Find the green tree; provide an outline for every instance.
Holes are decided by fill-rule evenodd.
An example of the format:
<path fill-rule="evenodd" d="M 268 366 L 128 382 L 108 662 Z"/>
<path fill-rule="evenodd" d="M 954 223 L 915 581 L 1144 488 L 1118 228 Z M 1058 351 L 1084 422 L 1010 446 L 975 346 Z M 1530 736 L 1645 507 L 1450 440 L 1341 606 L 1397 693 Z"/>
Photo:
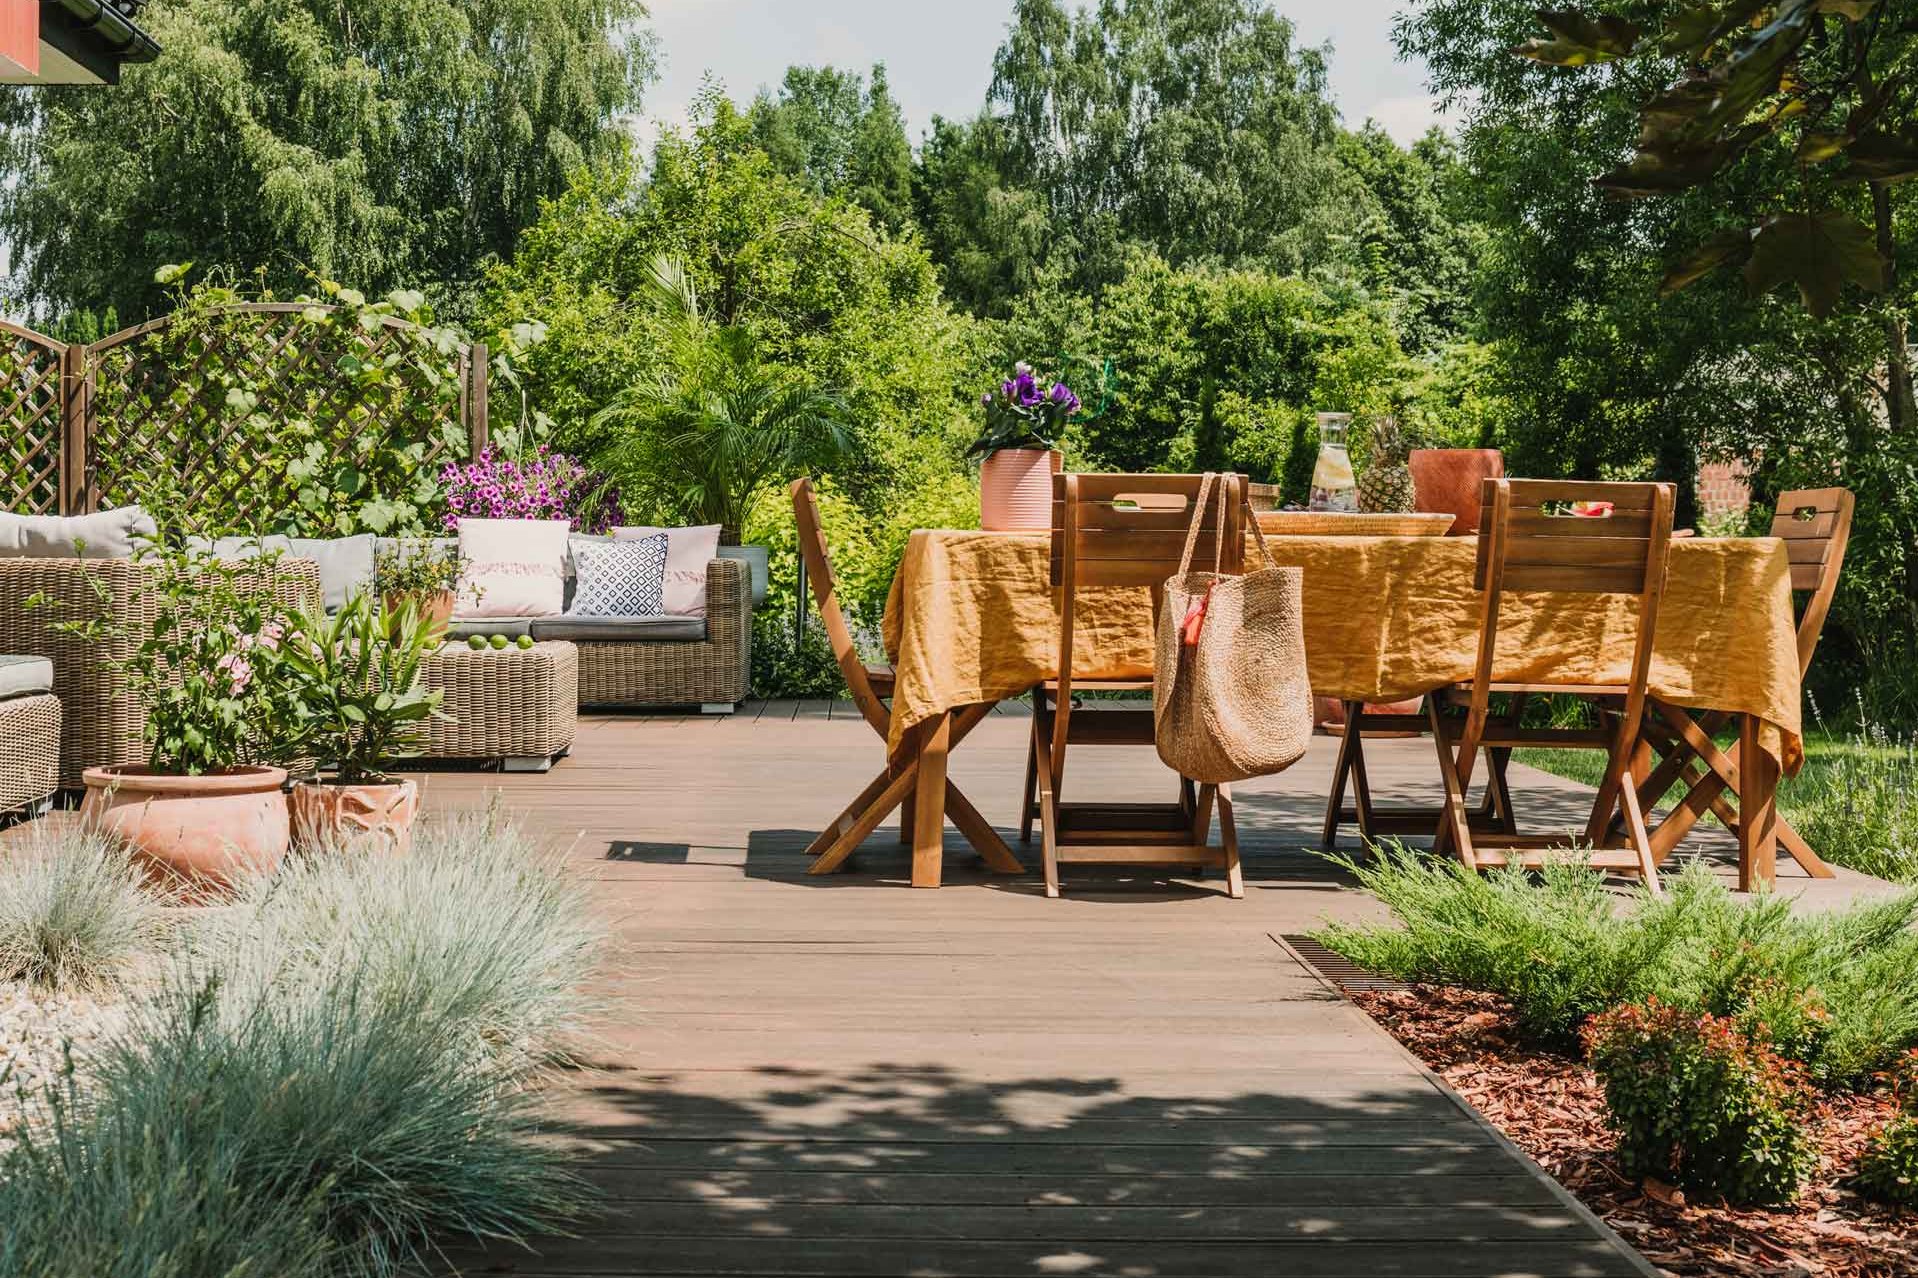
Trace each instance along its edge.
<path fill-rule="evenodd" d="M 624 391 L 656 379 L 669 341 L 657 309 L 646 303 L 653 259 L 664 254 L 683 261 L 707 321 L 750 331 L 759 360 L 792 367 L 816 385 L 839 390 L 858 446 L 855 461 L 841 465 L 841 478 L 861 501 L 883 502 L 890 491 L 954 469 L 971 427 L 979 343 L 976 325 L 943 302 L 933 264 L 920 244 L 874 231 L 869 214 L 840 197 L 821 197 L 785 174 L 755 142 L 751 124 L 716 90 L 700 102 L 690 134 L 666 133 L 645 174 L 584 172 L 524 235 L 513 261 L 493 268 L 487 305 L 490 316 L 543 320 L 545 340 L 526 355 L 529 391 L 553 419 L 556 444 L 593 455 L 612 442 L 612 421 L 594 416 Z"/>
<path fill-rule="evenodd" d="M 1017 0 L 1007 39 L 996 54 L 989 115 L 967 126 L 936 126 L 920 160 L 919 209 L 959 298 L 985 311 L 1002 304 L 995 290 L 1007 281 L 1031 278 L 1035 238 L 1070 286 L 1090 290 L 1119 278 L 1132 248 L 1145 247 L 1176 265 L 1194 261 L 1255 262 L 1289 274 L 1336 258 L 1343 236 L 1364 213 L 1364 186 L 1335 155 L 1336 114 L 1325 93 L 1325 64 L 1320 52 L 1295 49 L 1292 28 L 1262 0 L 1102 0 L 1095 9 L 1069 13 L 1062 0 Z"/>
<path fill-rule="evenodd" d="M 152 64 L 132 66 L 111 93 L 80 87 L 15 90 L 0 100 L 0 230 L 13 250 L 20 296 L 39 315 L 112 307 L 128 320 L 150 314 L 165 298 L 151 281 L 155 267 L 175 260 L 263 273 L 263 284 L 291 292 L 313 271 L 382 292 L 396 284 L 438 281 L 455 299 L 489 255 L 508 255 L 517 233 L 578 168 L 616 158 L 623 144 L 616 118 L 634 107 L 653 66 L 641 0 L 161 0 L 141 16 L 166 53 Z"/>
<path fill-rule="evenodd" d="M 1890 426 L 1883 307 L 1910 313 L 1913 283 L 1906 276 L 1819 321 L 1792 298 L 1765 289 L 1754 294 L 1734 273 L 1712 272 L 1672 294 L 1668 272 L 1727 227 L 1749 228 L 1804 206 L 1808 178 L 1790 147 L 1752 146 L 1693 185 L 1678 183 L 1655 199 L 1624 199 L 1593 183 L 1636 154 L 1644 133 L 1640 110 L 1685 74 L 1686 61 L 1665 57 L 1612 58 L 1597 68 L 1547 65 L 1512 54 L 1540 30 L 1531 0 L 1419 0 L 1399 19 L 1400 50 L 1425 60 L 1439 91 L 1470 107 L 1460 146 L 1488 239 L 1476 301 L 1493 365 L 1486 382 L 1510 407 L 1494 418 L 1515 473 L 1674 479 L 1689 502 L 1698 457 L 1739 457 L 1755 463 L 1759 499 L 1783 487 L 1828 485 L 1836 474 L 1860 492 L 1861 519 L 1820 670 L 1845 676 L 1880 671 L 1875 687 L 1904 700 L 1877 707 L 1887 715 L 1918 719 L 1908 677 L 1918 609 L 1918 453 L 1910 430 Z M 1708 19 L 1740 7 L 1748 19 L 1769 6 L 1646 1 L 1616 10 L 1648 25 L 1683 12 Z M 1913 239 L 1908 189 L 1890 190 L 1893 248 L 1908 255 Z M 1894 131 L 1909 127 L 1915 107 L 1908 93 L 1887 105 Z M 1749 123 L 1765 126 L 1775 102 L 1748 102 Z"/>
<path fill-rule="evenodd" d="M 867 209 L 878 223 L 897 232 L 911 217 L 912 155 L 899 106 L 890 94 L 884 64 L 873 65 L 869 83 L 857 74 L 826 67 L 789 67 L 778 96 L 762 91 L 747 113 L 755 141 L 780 169 L 820 195 L 840 195 Z"/>

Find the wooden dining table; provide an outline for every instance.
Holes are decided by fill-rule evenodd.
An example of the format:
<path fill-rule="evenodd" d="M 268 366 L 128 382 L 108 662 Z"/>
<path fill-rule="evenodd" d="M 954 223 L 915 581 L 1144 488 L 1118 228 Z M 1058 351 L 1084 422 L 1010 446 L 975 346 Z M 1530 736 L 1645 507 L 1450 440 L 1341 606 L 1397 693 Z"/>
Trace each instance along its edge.
<path fill-rule="evenodd" d="M 1049 582 L 1048 533 L 918 530 L 910 538 L 887 603 L 882 635 L 895 672 L 891 748 L 895 763 L 919 761 L 911 830 L 915 886 L 938 886 L 942 868 L 945 785 L 956 713 L 1024 694 L 1058 672 L 1058 595 Z M 1739 823 L 1741 883 L 1770 883 L 1776 850 L 1775 787 L 1802 762 L 1799 674 L 1786 548 L 1771 538 L 1692 538 L 1674 543 L 1649 682 L 1653 695 L 1674 706 L 1727 712 L 1740 723 L 1743 819 Z M 1277 563 L 1303 568 L 1305 645 L 1313 689 L 1322 697 L 1377 702 L 1409 699 L 1470 678 L 1476 653 L 1475 537 L 1280 536 L 1267 538 Z M 1513 681 L 1577 684 L 1619 682 L 1629 659 L 1636 618 L 1617 596 L 1511 596 L 1503 619 L 1494 677 Z M 1075 614 L 1073 668 L 1085 678 L 1149 676 L 1155 652 L 1149 591 L 1087 590 Z M 995 834 L 983 852 L 993 868 L 1009 872 L 1018 864 Z"/>

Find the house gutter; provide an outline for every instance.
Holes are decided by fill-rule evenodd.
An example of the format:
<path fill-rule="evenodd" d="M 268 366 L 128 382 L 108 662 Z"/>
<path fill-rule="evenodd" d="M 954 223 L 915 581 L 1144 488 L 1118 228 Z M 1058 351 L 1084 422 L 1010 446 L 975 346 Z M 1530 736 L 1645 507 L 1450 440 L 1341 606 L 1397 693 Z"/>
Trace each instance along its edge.
<path fill-rule="evenodd" d="M 97 72 L 117 70 L 117 64 L 153 62 L 160 52 L 158 44 L 122 10 L 105 0 L 51 0 L 43 5 L 42 38 L 54 37 L 51 42 Z M 102 75 L 112 83 L 118 74 Z"/>

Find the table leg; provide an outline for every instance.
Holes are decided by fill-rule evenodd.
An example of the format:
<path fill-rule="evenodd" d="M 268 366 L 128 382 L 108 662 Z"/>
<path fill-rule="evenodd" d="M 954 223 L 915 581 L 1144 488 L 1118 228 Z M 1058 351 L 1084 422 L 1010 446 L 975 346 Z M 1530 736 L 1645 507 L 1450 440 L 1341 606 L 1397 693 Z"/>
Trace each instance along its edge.
<path fill-rule="evenodd" d="M 940 886 L 943 864 L 943 842 L 946 813 L 945 799 L 948 757 L 951 744 L 952 726 L 950 713 L 943 713 L 922 725 L 915 793 L 913 799 L 913 847 L 912 886 L 936 888 Z"/>
<path fill-rule="evenodd" d="M 1756 715 L 1740 715 L 1738 836 L 1739 848 L 1739 890 L 1749 891 L 1760 885 L 1769 888 L 1774 884 L 1777 837 L 1776 791 L 1779 775 L 1778 763 L 1761 747 L 1759 740 L 1760 721 Z"/>

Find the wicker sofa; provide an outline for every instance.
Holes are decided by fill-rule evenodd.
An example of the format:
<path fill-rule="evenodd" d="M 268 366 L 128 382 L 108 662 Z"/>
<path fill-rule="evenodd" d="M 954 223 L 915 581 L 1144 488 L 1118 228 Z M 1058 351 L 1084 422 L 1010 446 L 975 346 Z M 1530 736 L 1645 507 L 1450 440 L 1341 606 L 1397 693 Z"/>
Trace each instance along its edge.
<path fill-rule="evenodd" d="M 455 619 L 448 633 L 454 640 L 474 634 L 530 635 L 534 640 L 571 642 L 578 650 L 578 705 L 583 708 L 697 707 L 709 713 L 729 713 L 749 695 L 752 598 L 750 565 L 742 559 L 719 557 L 706 563 L 706 616 L 663 616 L 639 618 L 555 617 Z M 407 539 L 381 539 L 381 551 L 408 546 Z"/>
<path fill-rule="evenodd" d="M 58 777 L 61 788 L 80 788 L 87 767 L 139 762 L 146 758 L 144 709 L 124 691 L 110 664 L 131 655 L 131 644 L 124 637 L 85 638 L 54 629 L 52 623 L 61 619 L 86 620 L 107 613 L 134 626 L 150 624 L 157 607 L 146 585 L 146 570 L 127 559 L 0 558 L 0 652 L 47 657 L 54 665 L 53 691 L 63 710 Z M 319 568 L 310 561 L 281 559 L 270 568 L 274 594 L 292 607 L 320 598 Z M 97 598 L 93 583 L 105 589 L 104 603 Z M 28 602 L 38 595 L 48 601 L 40 606 Z"/>
<path fill-rule="evenodd" d="M 42 657 L 20 654 L 0 654 L 0 818 L 22 810 L 35 811 L 59 789 L 59 746 L 62 714 L 59 700 L 51 693 L 53 673 L 51 663 Z"/>

